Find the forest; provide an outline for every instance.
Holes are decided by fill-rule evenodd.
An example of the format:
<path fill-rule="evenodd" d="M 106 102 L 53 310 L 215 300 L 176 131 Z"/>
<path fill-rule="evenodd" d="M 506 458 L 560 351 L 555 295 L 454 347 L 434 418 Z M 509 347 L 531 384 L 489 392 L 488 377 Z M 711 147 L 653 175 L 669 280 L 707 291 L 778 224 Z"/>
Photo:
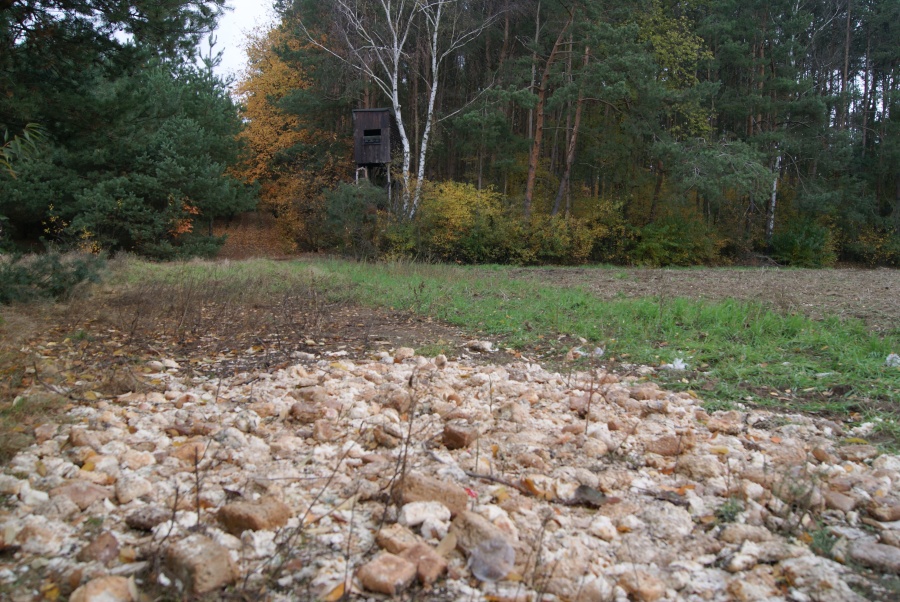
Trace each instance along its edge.
<path fill-rule="evenodd" d="M 826 266 L 839 262 L 900 266 L 900 3 L 893 0 L 334 0 L 276 0 L 277 25 L 250 37 L 248 70 L 232 90 L 212 73 L 216 51 L 198 47 L 222 9 L 223 0 L 120 2 L 93 0 L 7 0 L 0 2 L 0 130 L 5 132 L 0 179 L 0 243 L 11 249 L 36 242 L 101 252 L 130 251 L 157 258 L 215 254 L 223 240 L 212 227 L 248 210 L 272 216 L 277 227 L 267 234 L 295 251 L 337 251 L 360 257 L 411 258 L 468 263 L 564 264 L 602 262 L 660 265 L 724 264 L 773 259 L 781 265 Z M 387 172 L 371 171 L 371 183 L 354 181 L 352 110 L 388 108 L 395 118 L 392 162 Z"/>

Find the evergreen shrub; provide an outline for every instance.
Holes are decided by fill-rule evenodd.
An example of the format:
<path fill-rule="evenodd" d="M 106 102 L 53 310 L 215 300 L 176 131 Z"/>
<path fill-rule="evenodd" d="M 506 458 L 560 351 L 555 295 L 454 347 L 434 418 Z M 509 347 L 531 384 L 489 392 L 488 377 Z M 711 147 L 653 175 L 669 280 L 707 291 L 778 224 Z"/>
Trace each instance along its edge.
<path fill-rule="evenodd" d="M 779 262 L 796 267 L 816 268 L 833 266 L 837 259 L 832 233 L 829 228 L 810 220 L 791 222 L 786 228 L 774 234 L 772 240 L 772 256 Z"/>
<path fill-rule="evenodd" d="M 386 191 L 371 184 L 367 181 L 362 181 L 358 184 L 341 183 L 337 188 L 325 191 L 325 207 L 328 236 L 327 244 L 338 251 L 352 255 L 358 258 L 367 258 L 376 256 L 379 250 L 380 236 L 388 203 L 388 197 Z"/>
<path fill-rule="evenodd" d="M 78 253 L 61 254 L 55 251 L 37 255 L 0 257 L 0 303 L 5 304 L 30 301 L 38 299 L 65 299 L 71 297 L 83 282 L 99 282 L 101 271 L 105 266 L 105 259 L 94 255 Z"/>
<path fill-rule="evenodd" d="M 721 260 L 720 252 L 726 242 L 701 221 L 688 219 L 678 216 L 669 216 L 654 222 L 640 229 L 636 234 L 636 242 L 629 255 L 632 261 L 637 264 L 657 267 L 664 266 L 713 265 Z"/>

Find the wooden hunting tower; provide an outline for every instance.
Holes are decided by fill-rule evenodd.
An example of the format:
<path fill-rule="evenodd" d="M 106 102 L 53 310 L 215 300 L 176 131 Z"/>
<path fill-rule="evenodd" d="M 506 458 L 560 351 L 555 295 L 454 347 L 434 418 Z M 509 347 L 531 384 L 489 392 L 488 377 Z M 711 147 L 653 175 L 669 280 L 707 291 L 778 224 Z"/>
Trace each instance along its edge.
<path fill-rule="evenodd" d="M 353 111 L 354 139 L 354 159 L 358 167 L 364 167 L 390 164 L 391 159 L 392 117 L 390 109 L 360 109 Z"/>

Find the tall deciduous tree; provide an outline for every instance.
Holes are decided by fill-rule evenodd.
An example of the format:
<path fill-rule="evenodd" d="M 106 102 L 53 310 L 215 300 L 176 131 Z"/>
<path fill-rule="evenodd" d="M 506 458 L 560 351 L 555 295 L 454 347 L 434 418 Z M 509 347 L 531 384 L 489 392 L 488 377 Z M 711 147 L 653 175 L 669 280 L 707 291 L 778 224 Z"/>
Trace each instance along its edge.
<path fill-rule="evenodd" d="M 251 37 L 247 50 L 248 69 L 236 89 L 243 103 L 242 114 L 246 124 L 239 138 L 245 142 L 247 152 L 234 173 L 247 181 L 260 183 L 260 209 L 275 214 L 282 236 L 294 246 L 311 250 L 318 246 L 323 215 L 321 190 L 335 186 L 350 169 L 349 147 L 340 140 L 337 126 L 322 123 L 321 112 L 317 110 L 318 119 L 312 119 L 309 111 L 287 110 L 284 103 L 308 91 L 314 85 L 309 74 L 285 61 L 282 54 L 301 51 L 301 41 L 289 36 L 286 26 L 276 26 L 264 32 L 258 32 Z"/>
<path fill-rule="evenodd" d="M 414 216 L 419 205 L 430 137 L 434 122 L 442 66 L 469 42 L 478 37 L 496 18 L 485 12 L 485 3 L 455 0 L 336 0 L 328 6 L 333 17 L 331 28 L 321 29 L 309 24 L 316 20 L 307 15 L 314 10 L 308 3 L 299 2 L 293 14 L 308 41 L 360 73 L 379 90 L 391 104 L 402 146 L 403 212 L 410 217 Z M 416 183 L 412 181 L 413 144 L 408 127 L 411 118 L 401 99 L 403 89 L 412 78 L 422 78 L 428 94 L 422 131 L 416 143 L 419 155 Z M 414 42 L 421 37 L 428 58 L 426 71 L 421 74 L 407 68 Z"/>

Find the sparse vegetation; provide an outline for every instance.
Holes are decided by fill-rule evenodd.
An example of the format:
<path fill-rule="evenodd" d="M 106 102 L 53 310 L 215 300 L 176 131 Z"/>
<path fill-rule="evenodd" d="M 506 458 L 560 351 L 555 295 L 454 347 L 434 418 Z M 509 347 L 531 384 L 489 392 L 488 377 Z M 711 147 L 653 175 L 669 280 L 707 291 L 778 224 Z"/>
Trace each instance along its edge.
<path fill-rule="evenodd" d="M 897 407 L 900 370 L 884 366 L 885 355 L 900 349 L 900 332 L 873 332 L 861 319 L 829 317 L 820 320 L 779 310 L 777 303 L 702 300 L 666 296 L 602 299 L 581 287 L 513 278 L 509 268 L 472 268 L 404 263 L 379 265 L 326 260 L 299 262 L 272 261 L 152 263 L 126 256 L 110 261 L 107 280 L 65 304 L 7 308 L 3 324 L 2 401 L 7 406 L 26 389 L 66 385 L 73 372 L 44 367 L 62 353 L 78 353 L 85 363 L 77 372 L 78 386 L 65 386 L 63 397 L 78 401 L 152 387 L 141 378 L 148 347 L 179 357 L 233 356 L 232 367 L 272 367 L 287 361 L 291 352 L 336 350 L 365 355 L 375 341 L 402 342 L 435 353 L 454 354 L 465 337 L 488 336 L 514 356 L 560 364 L 571 347 L 603 348 L 600 367 L 627 372 L 637 365 L 659 366 L 682 358 L 686 370 L 659 370 L 652 378 L 668 388 L 693 391 L 711 410 L 749 404 L 782 411 L 811 412 L 853 422 L 874 421 L 873 439 L 892 448 L 900 447 Z M 9 430 L 19 426 L 18 418 L 7 423 L 9 449 L 26 440 Z M 36 360 L 36 346 L 44 346 L 36 375 L 26 373 Z M 617 269 L 606 275 L 619 282 L 633 277 Z M 191 369 L 204 369 L 196 360 Z"/>

